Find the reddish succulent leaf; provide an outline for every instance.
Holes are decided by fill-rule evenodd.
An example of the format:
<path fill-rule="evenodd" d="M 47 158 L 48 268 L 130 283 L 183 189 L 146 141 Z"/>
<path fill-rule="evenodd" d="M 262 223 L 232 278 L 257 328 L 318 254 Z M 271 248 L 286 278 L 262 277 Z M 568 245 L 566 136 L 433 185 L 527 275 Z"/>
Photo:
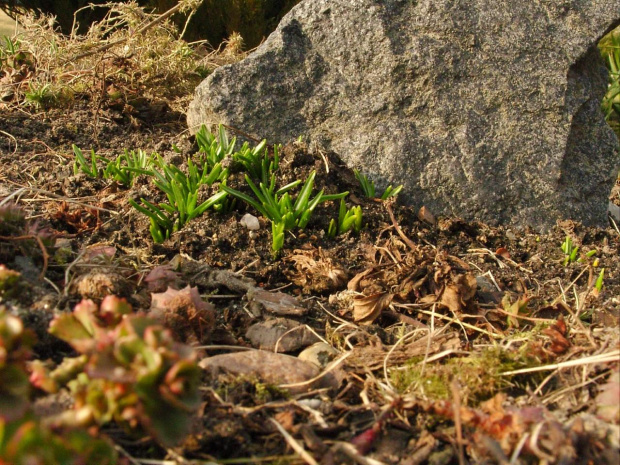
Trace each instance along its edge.
<path fill-rule="evenodd" d="M 80 302 L 75 308 L 73 313 L 67 313 L 57 316 L 51 321 L 49 332 L 60 339 L 68 343 L 79 352 L 84 353 L 88 352 L 94 348 L 96 340 L 95 334 L 102 330 L 97 325 L 94 318 L 94 314 L 98 308 L 92 300 L 86 299 Z"/>
<path fill-rule="evenodd" d="M 108 326 L 113 326 L 119 323 L 123 316 L 124 315 L 132 314 L 132 307 L 125 298 L 120 298 L 113 295 L 109 295 L 104 298 L 99 307 L 99 318 Z"/>

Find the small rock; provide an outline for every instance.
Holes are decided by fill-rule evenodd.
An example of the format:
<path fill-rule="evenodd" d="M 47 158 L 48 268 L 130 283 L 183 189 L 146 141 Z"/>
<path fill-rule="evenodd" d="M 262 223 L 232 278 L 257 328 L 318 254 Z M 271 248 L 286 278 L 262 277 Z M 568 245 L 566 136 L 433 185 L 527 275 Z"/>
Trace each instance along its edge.
<path fill-rule="evenodd" d="M 620 206 L 618 206 L 610 202 L 608 208 L 608 212 L 610 216 L 617 224 L 620 223 Z"/>
<path fill-rule="evenodd" d="M 503 292 L 499 291 L 495 285 L 490 279 L 483 275 L 476 277 L 477 290 L 476 293 L 477 299 L 482 303 L 491 303 L 498 304 L 502 302 Z"/>
<path fill-rule="evenodd" d="M 507 230 L 506 233 L 506 237 L 511 241 L 515 241 L 517 238 L 516 234 L 511 230 Z"/>
<path fill-rule="evenodd" d="M 248 230 L 253 231 L 259 230 L 260 228 L 260 224 L 258 218 L 248 213 L 246 213 L 239 222 L 241 225 L 245 226 Z"/>
<path fill-rule="evenodd" d="M 246 337 L 250 340 L 253 346 L 263 350 L 274 351 L 281 352 L 285 353 L 294 351 L 300 348 L 305 347 L 319 340 L 307 327 L 294 320 L 283 318 L 275 318 L 257 323 L 249 327 L 246 333 Z"/>
<path fill-rule="evenodd" d="M 331 346 L 321 341 L 316 343 L 302 351 L 298 356 L 299 359 L 313 364 L 320 368 L 325 367 L 339 352 Z"/>
<path fill-rule="evenodd" d="M 200 367 L 210 372 L 211 376 L 217 376 L 221 371 L 237 375 L 256 375 L 265 382 L 276 385 L 294 394 L 304 393 L 312 389 L 323 388 L 337 388 L 339 383 L 331 372 L 309 384 L 308 381 L 318 376 L 320 372 L 318 368 L 310 363 L 302 361 L 295 357 L 259 350 L 250 351 L 219 355 L 203 359 L 199 363 Z"/>
<path fill-rule="evenodd" d="M 248 289 L 247 296 L 251 307 L 261 307 L 271 313 L 278 315 L 289 315 L 300 316 L 306 314 L 308 309 L 300 306 L 298 301 L 295 297 L 279 292 L 271 292 L 257 288 Z"/>

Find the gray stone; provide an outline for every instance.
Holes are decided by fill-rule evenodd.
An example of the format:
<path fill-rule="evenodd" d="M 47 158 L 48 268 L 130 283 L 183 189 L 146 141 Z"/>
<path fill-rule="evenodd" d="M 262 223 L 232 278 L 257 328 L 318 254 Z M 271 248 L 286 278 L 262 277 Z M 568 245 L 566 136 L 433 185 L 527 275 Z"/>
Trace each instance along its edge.
<path fill-rule="evenodd" d="M 405 184 L 401 199 L 418 207 L 424 205 L 437 215 L 452 214 L 466 218 L 548 230 L 559 219 L 571 218 L 589 225 L 606 225 L 608 198 L 619 167 L 618 140 L 605 122 L 599 106 L 607 85 L 607 74 L 596 48 L 598 40 L 620 21 L 620 0 L 530 0 L 526 2 L 493 0 L 304 0 L 286 15 L 274 33 L 254 53 L 239 63 L 219 68 L 198 87 L 188 112 L 188 123 L 194 132 L 200 124 L 222 122 L 269 141 L 285 143 L 302 135 L 311 144 L 338 154 L 350 167 L 358 168 L 381 186 Z"/>

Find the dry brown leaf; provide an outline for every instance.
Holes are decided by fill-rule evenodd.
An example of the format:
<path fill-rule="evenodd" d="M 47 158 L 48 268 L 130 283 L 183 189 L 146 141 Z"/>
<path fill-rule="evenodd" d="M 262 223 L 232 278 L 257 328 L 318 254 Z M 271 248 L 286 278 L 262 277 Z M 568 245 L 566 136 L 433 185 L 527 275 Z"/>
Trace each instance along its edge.
<path fill-rule="evenodd" d="M 418 212 L 418 219 L 423 222 L 425 222 L 433 226 L 436 224 L 436 220 L 433 214 L 424 206 L 422 206 Z"/>
<path fill-rule="evenodd" d="M 375 267 L 371 267 L 359 273 L 352 278 L 349 282 L 347 286 L 348 290 L 360 292 L 361 291 L 360 287 L 360 283 L 362 279 L 375 271 Z"/>
<path fill-rule="evenodd" d="M 475 276 L 469 273 L 465 273 L 454 277 L 452 283 L 445 286 L 444 290 L 439 300 L 440 304 L 448 308 L 455 313 L 461 312 L 467 304 L 475 295 L 477 287 L 477 282 Z"/>
<path fill-rule="evenodd" d="M 472 299 L 475 295 L 477 290 L 477 281 L 475 276 L 471 273 L 467 273 L 458 276 L 454 279 L 454 283 L 459 286 L 459 290 L 462 300 L 466 303 Z"/>
<path fill-rule="evenodd" d="M 377 319 L 383 310 L 389 306 L 395 294 L 385 293 L 380 293 L 354 299 L 353 319 L 360 324 L 365 325 L 370 325 Z"/>
<path fill-rule="evenodd" d="M 596 412 L 597 416 L 605 421 L 616 424 L 620 423 L 620 404 L 618 401 L 620 398 L 620 372 L 616 370 L 612 372 L 606 383 L 598 387 L 599 392 L 595 400 Z"/>
<path fill-rule="evenodd" d="M 454 313 L 460 313 L 464 305 L 460 293 L 459 286 L 454 284 L 450 284 L 445 287 L 440 299 L 440 304 L 446 307 Z"/>
<path fill-rule="evenodd" d="M 290 407 L 285 410 L 280 412 L 279 412 L 274 415 L 274 419 L 288 432 L 292 432 L 295 425 L 295 411 Z"/>
<path fill-rule="evenodd" d="M 495 252 L 496 255 L 501 256 L 501 257 L 506 259 L 510 259 L 511 256 L 507 249 L 503 247 L 499 247 Z"/>
<path fill-rule="evenodd" d="M 332 290 L 337 290 L 343 287 L 347 279 L 347 273 L 343 267 L 333 261 L 322 249 L 301 250 L 297 249 L 294 254 L 284 259 L 295 263 L 296 272 L 289 273 L 288 277 L 296 284 L 308 291 L 322 292 Z"/>
<path fill-rule="evenodd" d="M 567 333 L 567 327 L 562 314 L 560 314 L 556 322 L 542 331 L 547 336 L 550 338 L 550 344 L 548 348 L 554 355 L 561 355 L 567 351 L 571 344 L 566 337 Z"/>
<path fill-rule="evenodd" d="M 432 304 L 436 302 L 437 300 L 437 296 L 434 294 L 428 294 L 419 299 L 417 303 L 422 304 Z"/>

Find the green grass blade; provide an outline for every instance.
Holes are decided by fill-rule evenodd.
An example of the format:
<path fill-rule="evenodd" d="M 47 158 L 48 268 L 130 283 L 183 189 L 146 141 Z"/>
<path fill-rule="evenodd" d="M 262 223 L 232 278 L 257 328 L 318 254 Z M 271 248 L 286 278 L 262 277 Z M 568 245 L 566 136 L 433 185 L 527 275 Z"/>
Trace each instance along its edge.
<path fill-rule="evenodd" d="M 269 218 L 269 215 L 263 206 L 254 199 L 247 195 L 237 190 L 231 188 L 227 186 L 221 185 L 220 187 L 224 192 L 242 200 L 253 207 L 263 215 L 264 217 Z"/>
<path fill-rule="evenodd" d="M 321 198 L 320 202 L 332 201 L 344 199 L 349 193 L 350 192 L 346 191 L 345 192 L 337 194 L 325 194 L 321 196 Z"/>
<path fill-rule="evenodd" d="M 276 191 L 276 195 L 281 195 L 289 191 L 294 188 L 300 184 L 301 184 L 301 180 L 296 180 L 282 187 Z"/>
<path fill-rule="evenodd" d="M 316 171 L 312 171 L 312 172 L 304 184 L 298 196 L 294 206 L 294 211 L 299 212 L 305 210 L 314 184 L 314 180 L 316 175 Z"/>

